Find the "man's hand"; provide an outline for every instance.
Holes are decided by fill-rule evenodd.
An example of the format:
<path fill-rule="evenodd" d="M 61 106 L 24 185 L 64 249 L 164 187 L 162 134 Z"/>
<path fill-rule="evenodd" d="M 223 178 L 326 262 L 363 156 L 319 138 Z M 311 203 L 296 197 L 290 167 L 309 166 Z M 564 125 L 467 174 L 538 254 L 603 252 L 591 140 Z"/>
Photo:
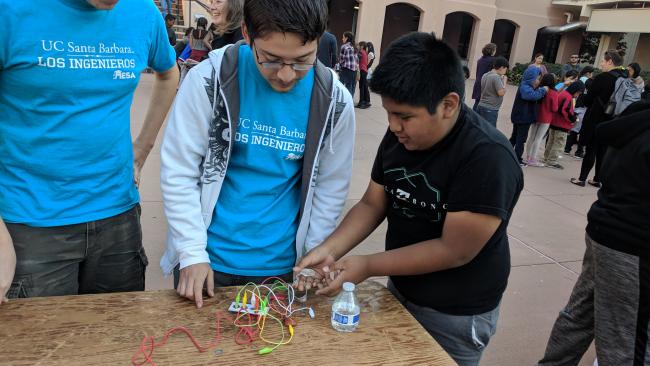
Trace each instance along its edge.
<path fill-rule="evenodd" d="M 196 302 L 197 308 L 201 308 L 203 304 L 203 289 L 207 279 L 207 293 L 210 297 L 214 297 L 214 277 L 212 269 L 208 263 L 198 263 L 181 269 L 177 292 L 180 296 L 185 297 Z"/>
<path fill-rule="evenodd" d="M 139 188 L 140 183 L 141 171 L 148 156 L 150 149 L 143 148 L 137 141 L 133 143 L 133 172 L 134 182 Z"/>
<path fill-rule="evenodd" d="M 317 291 L 316 294 L 328 296 L 334 296 L 339 292 L 344 282 L 351 282 L 357 284 L 365 280 L 370 276 L 369 269 L 369 256 L 356 256 L 347 256 L 338 261 L 334 266 L 334 270 L 339 272 L 338 273 L 333 281 L 329 281 L 328 286 Z"/>
<path fill-rule="evenodd" d="M 8 301 L 6 296 L 11 286 L 15 272 L 16 262 L 16 256 L 12 240 L 2 219 L 0 219 L 0 304 Z"/>
<path fill-rule="evenodd" d="M 335 259 L 332 253 L 324 246 L 320 245 L 307 253 L 293 269 L 294 275 L 298 280 L 294 287 L 301 291 L 306 291 L 314 287 L 322 288 L 323 281 L 335 263 Z M 305 269 L 310 269 L 314 270 L 315 276 L 306 277 L 300 274 L 300 272 Z"/>

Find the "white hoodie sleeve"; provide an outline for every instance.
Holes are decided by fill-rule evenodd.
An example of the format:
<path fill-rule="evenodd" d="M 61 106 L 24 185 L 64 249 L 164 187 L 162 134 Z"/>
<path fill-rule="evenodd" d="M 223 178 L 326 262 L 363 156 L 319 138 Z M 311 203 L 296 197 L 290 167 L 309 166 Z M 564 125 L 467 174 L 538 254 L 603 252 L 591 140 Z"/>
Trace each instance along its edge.
<path fill-rule="evenodd" d="M 207 150 L 210 120 L 212 111 L 205 89 L 203 78 L 200 71 L 212 67 L 207 63 L 192 68 L 181 85 L 171 111 L 161 148 L 161 185 L 164 207 L 169 226 L 167 255 L 173 263 L 179 259 L 181 269 L 193 264 L 210 262 L 206 249 L 207 243 L 207 230 L 202 213 L 201 204 L 201 166 Z M 164 272 L 166 266 L 161 262 Z"/>
<path fill-rule="evenodd" d="M 355 117 L 353 100 L 351 96 L 339 81 L 335 82 L 340 94 L 338 98 L 342 98 L 345 106 L 333 130 L 323 143 L 319 156 L 318 171 L 317 169 L 308 231 L 306 237 L 305 246 L 307 252 L 325 240 L 335 229 L 337 220 L 341 214 L 347 195 L 352 172 L 352 166 L 354 150 L 355 128 Z M 325 128 L 331 128 L 329 121 Z"/>

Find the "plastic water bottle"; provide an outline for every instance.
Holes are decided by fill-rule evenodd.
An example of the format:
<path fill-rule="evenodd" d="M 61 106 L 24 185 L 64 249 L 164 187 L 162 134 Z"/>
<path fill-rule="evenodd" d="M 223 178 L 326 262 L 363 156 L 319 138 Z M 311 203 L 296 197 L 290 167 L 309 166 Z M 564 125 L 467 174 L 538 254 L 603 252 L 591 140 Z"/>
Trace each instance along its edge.
<path fill-rule="evenodd" d="M 332 314 L 331 321 L 332 327 L 338 331 L 345 332 L 352 332 L 357 328 L 359 320 L 360 308 L 354 291 L 356 286 L 350 282 L 345 282 L 343 285 L 343 290 L 336 298 L 332 306 Z"/>

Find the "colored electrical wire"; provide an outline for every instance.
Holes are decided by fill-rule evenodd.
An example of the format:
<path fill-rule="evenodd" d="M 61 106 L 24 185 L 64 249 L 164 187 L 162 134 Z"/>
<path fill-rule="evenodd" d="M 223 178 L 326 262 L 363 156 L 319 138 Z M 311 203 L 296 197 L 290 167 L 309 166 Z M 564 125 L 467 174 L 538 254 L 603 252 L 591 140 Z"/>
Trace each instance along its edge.
<path fill-rule="evenodd" d="M 169 329 L 164 335 L 160 342 L 156 343 L 154 336 L 145 336 L 142 341 L 138 350 L 131 358 L 132 365 L 137 366 L 148 364 L 152 366 L 156 366 L 152 358 L 155 349 L 164 346 L 172 334 L 180 332 L 186 334 L 190 340 L 199 352 L 205 352 L 218 344 L 221 340 L 221 318 L 225 319 L 227 317 L 220 311 L 215 311 L 215 323 L 216 327 L 214 340 L 210 343 L 202 347 L 197 340 L 192 334 L 190 330 L 182 326 Z M 140 353 L 144 359 L 144 360 L 139 363 Z"/>

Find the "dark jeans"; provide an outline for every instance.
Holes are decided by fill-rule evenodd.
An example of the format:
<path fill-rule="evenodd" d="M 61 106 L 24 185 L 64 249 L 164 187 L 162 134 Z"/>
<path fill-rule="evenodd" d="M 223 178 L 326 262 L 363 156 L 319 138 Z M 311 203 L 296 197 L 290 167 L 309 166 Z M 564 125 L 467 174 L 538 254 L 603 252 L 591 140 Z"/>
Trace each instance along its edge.
<path fill-rule="evenodd" d="M 6 224 L 12 238 L 17 258 L 15 276 L 8 294 L 8 298 L 51 296 L 130 291 L 143 291 L 145 284 L 145 272 L 148 261 L 142 245 L 142 233 L 140 224 L 141 208 L 138 204 L 126 212 L 110 218 L 79 224 L 54 227 L 33 227 L 21 224 Z"/>
<path fill-rule="evenodd" d="M 339 75 L 340 80 L 343 84 L 348 90 L 352 96 L 354 96 L 356 84 L 356 71 L 353 71 L 349 69 L 342 67 L 341 68 Z"/>
<path fill-rule="evenodd" d="M 482 117 L 489 123 L 493 126 L 496 127 L 498 116 L 498 114 L 499 110 L 492 109 L 484 107 L 479 105 L 477 108 L 478 114 Z"/>
<path fill-rule="evenodd" d="M 362 105 L 370 105 L 370 95 L 367 78 L 368 73 L 363 71 L 360 71 L 360 79 L 359 83 L 360 95 L 359 104 Z"/>
<path fill-rule="evenodd" d="M 600 182 L 599 176 L 600 166 L 604 157 L 606 149 L 606 146 L 602 146 L 593 142 L 586 146 L 586 148 L 581 167 L 580 175 L 578 180 L 586 181 L 591 170 L 595 166 L 595 171 L 593 181 Z"/>
<path fill-rule="evenodd" d="M 568 135 L 567 140 L 565 147 L 565 151 L 566 153 L 570 153 L 573 147 L 573 145 L 577 144 L 576 155 L 583 155 L 584 153 L 584 147 L 580 142 L 579 137 L 579 133 L 574 131 L 570 131 Z"/>
<path fill-rule="evenodd" d="M 214 277 L 214 283 L 215 287 L 243 286 L 250 282 L 252 283 L 259 284 L 271 276 L 244 276 L 225 273 L 217 271 L 213 271 Z M 275 276 L 288 283 L 293 283 L 293 272 L 287 273 Z M 180 275 L 179 265 L 174 268 L 174 288 L 176 289 L 178 286 Z"/>
<path fill-rule="evenodd" d="M 525 145 L 531 124 L 513 124 L 513 128 L 511 136 L 509 140 L 513 147 L 515 151 L 517 157 L 522 164 L 522 157 L 524 149 L 524 145 Z"/>

